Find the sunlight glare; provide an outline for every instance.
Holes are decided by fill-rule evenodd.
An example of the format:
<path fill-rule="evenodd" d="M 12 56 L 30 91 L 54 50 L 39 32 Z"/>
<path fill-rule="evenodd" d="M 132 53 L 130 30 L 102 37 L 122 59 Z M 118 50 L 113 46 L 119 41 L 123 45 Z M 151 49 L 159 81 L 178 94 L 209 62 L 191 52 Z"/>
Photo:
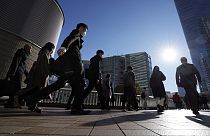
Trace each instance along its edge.
<path fill-rule="evenodd" d="M 174 61 L 176 59 L 177 55 L 177 51 L 175 49 L 171 48 L 167 48 L 163 50 L 163 52 L 162 56 L 164 60 L 169 61 Z"/>

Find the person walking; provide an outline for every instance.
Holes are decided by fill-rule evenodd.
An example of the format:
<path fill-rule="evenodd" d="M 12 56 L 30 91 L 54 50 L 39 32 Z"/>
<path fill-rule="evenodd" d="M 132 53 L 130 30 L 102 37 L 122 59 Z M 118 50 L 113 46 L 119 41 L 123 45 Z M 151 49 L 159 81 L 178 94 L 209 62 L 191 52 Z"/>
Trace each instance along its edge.
<path fill-rule="evenodd" d="M 52 54 L 55 47 L 53 43 L 49 42 L 45 44 L 44 47 L 42 47 L 38 54 L 38 58 L 37 59 L 32 66 L 32 67 L 27 78 L 26 79 L 27 87 L 17 92 L 15 96 L 15 104 L 20 106 L 20 104 L 18 102 L 23 99 L 27 96 L 33 94 L 33 91 L 37 90 L 35 89 L 40 89 L 46 87 L 48 83 L 49 76 L 51 72 L 50 69 L 50 64 L 49 60 L 50 60 Z M 33 109 L 28 108 L 30 109 L 29 110 L 36 112 L 41 112 L 41 108 L 40 110 L 37 106 Z"/>
<path fill-rule="evenodd" d="M 180 97 L 177 92 L 173 95 L 172 99 L 175 105 L 176 109 L 181 109 L 182 107 L 182 101 Z"/>
<path fill-rule="evenodd" d="M 124 95 L 122 107 L 124 111 L 125 109 L 125 104 L 127 101 L 127 108 L 129 111 L 132 110 L 136 110 L 137 112 L 138 108 L 138 105 L 136 97 L 136 89 L 135 78 L 135 74 L 134 74 L 132 66 L 127 66 L 127 69 L 123 76 L 124 86 Z M 132 104 L 132 109 L 131 107 Z"/>
<path fill-rule="evenodd" d="M 17 91 L 21 90 L 22 83 L 24 75 L 27 77 L 28 76 L 28 72 L 26 68 L 27 67 L 27 63 L 26 62 L 32 50 L 32 47 L 30 45 L 26 44 L 23 48 L 17 50 L 14 56 L 11 64 L 7 73 L 7 77 L 6 78 L 7 80 L 11 80 L 14 85 L 16 86 L 14 92 L 9 96 L 9 100 L 7 102 L 4 106 L 6 108 L 16 108 L 16 106 L 14 104 L 14 95 L 15 95 Z"/>
<path fill-rule="evenodd" d="M 176 72 L 176 83 L 178 87 L 183 87 L 185 90 L 187 99 L 190 105 L 191 111 L 192 109 L 193 114 L 199 114 L 199 95 L 196 89 L 197 84 L 197 80 L 201 85 L 201 77 L 199 72 L 195 66 L 194 65 L 187 62 L 187 58 L 185 57 L 183 57 L 179 60 L 181 61 L 181 65 L 177 67 Z"/>
<path fill-rule="evenodd" d="M 111 85 L 111 76 L 112 75 L 108 74 L 106 76 L 102 81 L 102 86 L 103 94 L 105 98 L 105 103 L 107 111 L 108 110 L 110 110 L 109 102 L 110 102 L 112 96 Z"/>
<path fill-rule="evenodd" d="M 61 47 L 65 47 L 67 49 L 66 53 L 56 59 L 53 65 L 53 72 L 57 75 L 59 76 L 57 81 L 46 87 L 38 91 L 27 99 L 28 100 L 27 104 L 28 106 L 33 108 L 36 103 L 40 100 L 46 98 L 46 96 L 55 91 L 60 89 L 61 88 L 68 82 L 69 82 L 72 88 L 72 91 L 76 92 L 75 93 L 75 95 L 71 112 L 71 114 L 81 115 L 90 113 L 90 111 L 84 111 L 82 106 L 83 102 L 84 90 L 84 82 L 82 74 L 83 72 L 83 67 L 82 63 L 80 50 L 82 47 L 83 40 L 82 39 L 85 35 L 88 29 L 87 25 L 83 23 L 79 23 L 76 27 L 64 41 Z"/>
<path fill-rule="evenodd" d="M 101 109 L 106 109 L 105 100 L 102 89 L 102 85 L 101 80 L 102 80 L 101 67 L 102 56 L 104 55 L 104 51 L 102 50 L 97 50 L 96 55 L 90 59 L 90 63 L 89 68 L 87 75 L 87 79 L 89 80 L 89 83 L 87 87 L 84 92 L 84 99 L 90 94 L 94 87 L 95 87 L 95 88 L 98 93 L 99 100 L 101 105 Z"/>
<path fill-rule="evenodd" d="M 147 105 L 146 92 L 145 94 L 146 88 L 144 86 L 143 89 L 141 93 L 141 101 L 142 109 L 146 110 Z"/>
<path fill-rule="evenodd" d="M 164 86 L 163 81 L 167 80 L 166 79 L 165 75 L 160 71 L 158 66 L 155 66 L 153 69 L 153 70 L 150 80 L 150 86 L 152 90 L 153 95 L 156 100 L 157 108 L 157 112 L 163 112 L 164 110 L 164 101 L 166 97 L 165 87 Z"/>

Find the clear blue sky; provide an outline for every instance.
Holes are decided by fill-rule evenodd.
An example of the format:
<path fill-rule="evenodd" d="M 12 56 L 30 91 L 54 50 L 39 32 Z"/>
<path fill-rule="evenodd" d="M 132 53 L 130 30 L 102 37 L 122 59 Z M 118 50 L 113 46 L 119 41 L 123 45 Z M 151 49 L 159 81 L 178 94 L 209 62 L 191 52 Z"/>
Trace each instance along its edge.
<path fill-rule="evenodd" d="M 81 51 L 82 53 L 82 59 L 88 60 L 95 54 L 96 50 L 101 49 L 105 51 L 104 57 L 139 52 L 146 52 L 152 57 L 152 66 L 158 65 L 160 69 L 166 76 L 167 80 L 164 82 L 166 90 L 171 92 L 178 91 L 175 82 L 175 72 L 176 68 L 180 63 L 179 58 L 182 56 L 186 56 L 191 63 L 191 59 L 184 35 L 173 0 L 58 0 L 59 3 L 64 12 L 65 18 L 65 23 L 60 36 L 57 47 L 61 47 L 60 46 L 66 36 L 68 36 L 72 29 L 74 29 L 76 24 L 80 22 L 88 23 L 89 29 L 85 38 L 84 46 Z M 165 48 L 175 48 L 177 56 L 174 60 L 166 61 L 163 56 Z"/>

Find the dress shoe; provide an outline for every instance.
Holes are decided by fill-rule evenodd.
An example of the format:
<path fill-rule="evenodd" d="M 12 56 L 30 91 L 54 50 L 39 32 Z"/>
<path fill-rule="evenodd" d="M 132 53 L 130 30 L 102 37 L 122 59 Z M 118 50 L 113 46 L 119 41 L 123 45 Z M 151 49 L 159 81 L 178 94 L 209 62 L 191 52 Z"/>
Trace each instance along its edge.
<path fill-rule="evenodd" d="M 192 114 L 199 115 L 200 114 L 197 110 L 192 112 L 194 113 Z"/>

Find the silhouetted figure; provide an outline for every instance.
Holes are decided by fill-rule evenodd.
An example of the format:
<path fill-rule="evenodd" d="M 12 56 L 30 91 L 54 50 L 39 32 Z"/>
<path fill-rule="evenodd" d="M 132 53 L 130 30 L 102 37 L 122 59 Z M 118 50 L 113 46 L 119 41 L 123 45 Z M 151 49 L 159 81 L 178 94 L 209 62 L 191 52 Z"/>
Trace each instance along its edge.
<path fill-rule="evenodd" d="M 208 110 L 209 109 L 208 104 L 208 99 L 207 98 L 204 94 L 200 96 L 200 105 L 201 109 L 206 110 Z"/>
<path fill-rule="evenodd" d="M 163 112 L 164 108 L 164 102 L 166 95 L 165 88 L 163 82 L 164 80 L 165 82 L 166 78 L 164 74 L 160 71 L 158 66 L 155 66 L 152 73 L 150 80 L 150 87 L 151 85 L 153 95 L 156 100 L 157 107 L 157 111 L 159 112 Z"/>
<path fill-rule="evenodd" d="M 95 88 L 98 93 L 98 97 L 101 105 L 101 109 L 106 109 L 105 100 L 102 90 L 102 84 L 101 82 L 102 78 L 101 69 L 101 65 L 102 57 L 104 53 L 102 50 L 98 50 L 96 53 L 96 55 L 90 59 L 90 63 L 89 68 L 87 75 L 87 79 L 89 80 L 89 83 L 86 89 L 85 90 L 84 95 L 84 99 L 90 94 L 94 87 L 95 87 Z"/>
<path fill-rule="evenodd" d="M 189 104 L 190 104 L 190 107 L 193 112 L 193 114 L 199 114 L 198 109 L 199 111 L 199 95 L 196 89 L 197 81 L 197 79 L 200 84 L 201 82 L 201 78 L 199 72 L 193 64 L 189 64 L 187 61 L 187 58 L 183 57 L 181 59 L 181 65 L 177 67 L 176 72 L 176 83 L 178 87 L 183 87 L 185 89 Z"/>
<path fill-rule="evenodd" d="M 7 102 L 4 106 L 6 108 L 13 108 L 17 106 L 14 106 L 14 97 L 15 93 L 21 89 L 21 85 L 23 80 L 24 73 L 27 78 L 28 74 L 28 71 L 26 69 L 26 61 L 31 52 L 32 47 L 26 44 L 23 48 L 17 50 L 14 56 L 11 64 L 7 73 L 7 79 L 12 81 L 14 83 L 10 85 L 15 85 L 15 89 L 16 88 L 13 93 L 9 96 L 9 100 Z"/>
<path fill-rule="evenodd" d="M 145 90 L 146 92 L 146 88 L 144 87 L 141 93 L 141 105 L 142 109 L 146 110 L 147 104 L 146 95 Z"/>
<path fill-rule="evenodd" d="M 124 85 L 124 95 L 122 107 L 124 111 L 125 109 L 125 104 L 127 101 L 127 109 L 130 110 L 134 109 L 134 110 L 138 110 L 138 105 L 136 97 L 136 91 L 135 76 L 133 70 L 134 69 L 130 66 L 127 66 L 127 69 L 123 76 L 125 77 L 123 77 Z M 131 109 L 131 105 L 132 105 L 132 109 Z"/>
<path fill-rule="evenodd" d="M 182 101 L 180 97 L 177 92 L 173 95 L 173 97 L 172 98 L 175 105 L 176 109 L 181 109 L 182 105 Z"/>
<path fill-rule="evenodd" d="M 82 48 L 82 44 L 83 42 L 82 38 L 86 33 L 88 28 L 86 24 L 82 23 L 78 23 L 76 29 L 71 32 L 69 36 L 65 39 L 61 47 L 65 47 L 67 49 L 66 53 L 56 59 L 56 60 L 53 67 L 54 73 L 59 76 L 57 81 L 54 83 L 38 91 L 29 97 L 28 103 L 27 103 L 29 107 L 33 108 L 36 103 L 40 100 L 45 98 L 48 95 L 54 91 L 55 91 L 63 87 L 69 81 L 72 88 L 72 91 L 76 92 L 75 93 L 75 95 L 72 107 L 71 114 L 75 114 L 79 115 L 83 114 L 87 114 L 91 111 L 84 111 L 82 105 L 83 104 L 84 82 L 82 74 L 83 72 L 83 65 L 82 65 L 80 49 Z"/>
<path fill-rule="evenodd" d="M 50 73 L 50 59 L 52 54 L 55 47 L 53 43 L 49 42 L 45 44 L 40 51 L 39 51 L 37 60 L 34 62 L 30 70 L 28 77 L 27 77 L 25 82 L 27 83 L 27 87 L 17 92 L 15 97 L 15 101 L 17 105 L 21 105 L 17 103 L 19 102 L 19 100 L 23 99 L 27 96 L 33 94 L 33 91 L 40 89 L 47 86 Z M 29 107 L 29 110 L 37 112 L 41 112 L 41 108 L 40 110 L 37 106 L 35 108 L 31 109 Z"/>
<path fill-rule="evenodd" d="M 167 93 L 164 101 L 164 109 L 168 109 L 168 96 Z"/>
<path fill-rule="evenodd" d="M 187 110 L 191 109 L 190 103 L 189 102 L 188 97 L 185 93 L 184 100 L 185 103 L 186 109 L 189 109 Z"/>
<path fill-rule="evenodd" d="M 114 102 L 116 101 L 115 96 L 114 90 L 112 82 L 110 84 L 111 88 L 111 92 L 112 94 L 110 102 L 111 100 L 111 106 L 114 107 Z"/>
<path fill-rule="evenodd" d="M 105 101 L 106 109 L 110 110 L 109 102 L 110 102 L 112 96 L 111 85 L 111 76 L 112 75 L 108 74 L 106 76 L 102 81 L 102 87 L 104 98 L 105 96 Z"/>

